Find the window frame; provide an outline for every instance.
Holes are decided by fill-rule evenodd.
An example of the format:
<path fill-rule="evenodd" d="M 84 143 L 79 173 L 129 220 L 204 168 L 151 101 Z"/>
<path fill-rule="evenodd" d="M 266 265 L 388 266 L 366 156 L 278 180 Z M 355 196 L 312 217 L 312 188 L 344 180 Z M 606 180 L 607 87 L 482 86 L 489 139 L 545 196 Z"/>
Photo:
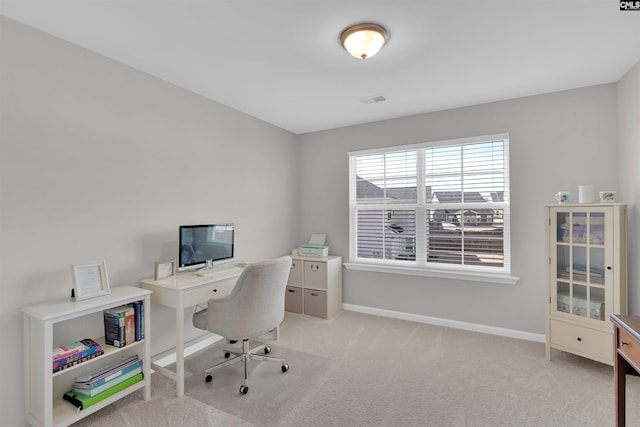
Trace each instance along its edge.
<path fill-rule="evenodd" d="M 497 134 L 396 146 L 385 147 L 348 152 L 349 166 L 349 261 L 344 266 L 349 269 L 398 274 L 444 278 L 506 284 L 515 284 L 520 279 L 511 275 L 511 253 L 509 171 L 509 133 Z M 452 207 L 456 206 L 471 207 L 471 203 L 433 205 L 426 200 L 425 169 L 425 159 L 424 150 L 436 147 L 454 146 L 458 147 L 492 141 L 503 141 L 504 196 L 502 201 L 490 203 L 490 209 L 502 209 L 504 225 L 503 232 L 503 267 L 490 267 L 478 265 L 448 264 L 427 261 L 426 249 L 419 249 L 421 244 L 428 244 L 426 212 L 436 206 Z M 356 162 L 358 157 L 379 154 L 386 154 L 416 150 L 416 202 L 382 203 L 357 204 L 357 179 Z M 415 261 L 358 257 L 357 217 L 359 212 L 366 210 L 415 210 L 415 226 L 417 230 L 414 243 L 416 247 Z M 487 202 L 480 206 L 487 210 Z M 417 218 L 426 218 L 422 222 Z"/>

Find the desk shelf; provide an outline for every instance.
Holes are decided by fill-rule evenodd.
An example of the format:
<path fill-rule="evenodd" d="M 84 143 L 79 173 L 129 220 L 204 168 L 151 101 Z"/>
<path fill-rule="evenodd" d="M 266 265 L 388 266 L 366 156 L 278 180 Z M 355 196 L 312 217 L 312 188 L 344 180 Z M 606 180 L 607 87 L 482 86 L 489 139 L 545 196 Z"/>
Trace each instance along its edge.
<path fill-rule="evenodd" d="M 32 426 L 67 426 L 140 389 L 144 389 L 143 398 L 147 401 L 150 397 L 150 344 L 149 340 L 150 310 L 150 294 L 148 290 L 127 286 L 113 288 L 109 295 L 78 302 L 67 300 L 23 307 L 24 327 L 24 353 L 28 357 L 25 364 L 25 389 L 26 419 Z M 79 322 L 96 321 L 94 314 L 110 308 L 142 300 L 145 307 L 144 313 L 145 335 L 146 339 L 120 348 L 104 344 L 104 337 L 94 338 L 103 346 L 104 354 L 55 373 L 52 372 L 52 352 L 54 347 L 63 343 L 54 343 L 54 329 L 64 326 L 62 322 L 75 319 Z M 79 410 L 61 397 L 69 390 L 76 377 L 134 354 L 143 361 L 143 380 L 84 410 Z M 80 335 L 77 340 L 87 338 Z"/>

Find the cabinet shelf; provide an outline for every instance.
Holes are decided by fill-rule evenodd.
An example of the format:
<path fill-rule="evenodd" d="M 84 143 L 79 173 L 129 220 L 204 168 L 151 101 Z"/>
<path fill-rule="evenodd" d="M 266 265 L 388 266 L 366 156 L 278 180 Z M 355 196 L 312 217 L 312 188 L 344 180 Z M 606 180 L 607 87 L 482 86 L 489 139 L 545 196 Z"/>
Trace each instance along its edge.
<path fill-rule="evenodd" d="M 62 397 L 54 397 L 52 403 L 53 408 L 52 425 L 55 426 L 65 426 L 74 423 L 132 393 L 140 389 L 145 387 L 145 382 L 141 381 L 128 387 L 125 389 L 85 409 L 81 410 L 75 407 L 69 402 L 65 401 Z"/>
<path fill-rule="evenodd" d="M 90 359 L 78 364 L 53 373 L 53 377 L 63 375 L 95 364 L 99 364 L 103 363 L 113 355 L 122 352 L 130 352 L 130 350 L 136 346 L 143 345 L 145 340 L 137 341 L 124 347 L 117 347 L 105 344 L 105 337 L 103 336 L 93 339 L 102 347 L 104 354 L 94 358 Z"/>

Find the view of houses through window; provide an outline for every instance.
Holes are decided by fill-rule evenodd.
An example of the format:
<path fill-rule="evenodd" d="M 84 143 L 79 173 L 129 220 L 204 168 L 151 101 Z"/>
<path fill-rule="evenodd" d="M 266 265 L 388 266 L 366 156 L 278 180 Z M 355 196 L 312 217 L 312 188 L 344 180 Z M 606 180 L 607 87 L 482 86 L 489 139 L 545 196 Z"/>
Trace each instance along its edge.
<path fill-rule="evenodd" d="M 485 268 L 509 271 L 508 135 L 497 136 L 449 141 L 350 153 L 350 211 L 351 261 L 390 262 L 417 266 L 456 265 L 466 268 Z"/>

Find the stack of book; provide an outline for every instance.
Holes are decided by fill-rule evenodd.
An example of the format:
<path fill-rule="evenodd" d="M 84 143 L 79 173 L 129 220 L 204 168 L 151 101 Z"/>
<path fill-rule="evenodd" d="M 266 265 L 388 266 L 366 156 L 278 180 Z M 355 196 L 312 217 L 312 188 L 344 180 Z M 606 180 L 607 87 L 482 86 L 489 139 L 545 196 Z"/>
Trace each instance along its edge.
<path fill-rule="evenodd" d="M 140 301 L 129 304 L 112 308 L 104 311 L 105 343 L 117 347 L 124 347 L 131 344 L 136 341 L 140 341 L 144 339 L 144 304 Z"/>
<path fill-rule="evenodd" d="M 94 358 L 103 354 L 104 352 L 100 344 L 91 339 L 85 338 L 83 340 L 66 345 L 61 346 L 53 349 L 53 373 L 63 370 L 69 367 L 74 366 L 87 360 Z"/>
<path fill-rule="evenodd" d="M 143 379 L 142 366 L 142 360 L 137 357 L 137 354 L 100 369 L 83 376 L 77 377 L 72 385 L 72 390 L 64 394 L 63 398 L 75 406 L 80 409 L 84 409 L 142 380 Z"/>

